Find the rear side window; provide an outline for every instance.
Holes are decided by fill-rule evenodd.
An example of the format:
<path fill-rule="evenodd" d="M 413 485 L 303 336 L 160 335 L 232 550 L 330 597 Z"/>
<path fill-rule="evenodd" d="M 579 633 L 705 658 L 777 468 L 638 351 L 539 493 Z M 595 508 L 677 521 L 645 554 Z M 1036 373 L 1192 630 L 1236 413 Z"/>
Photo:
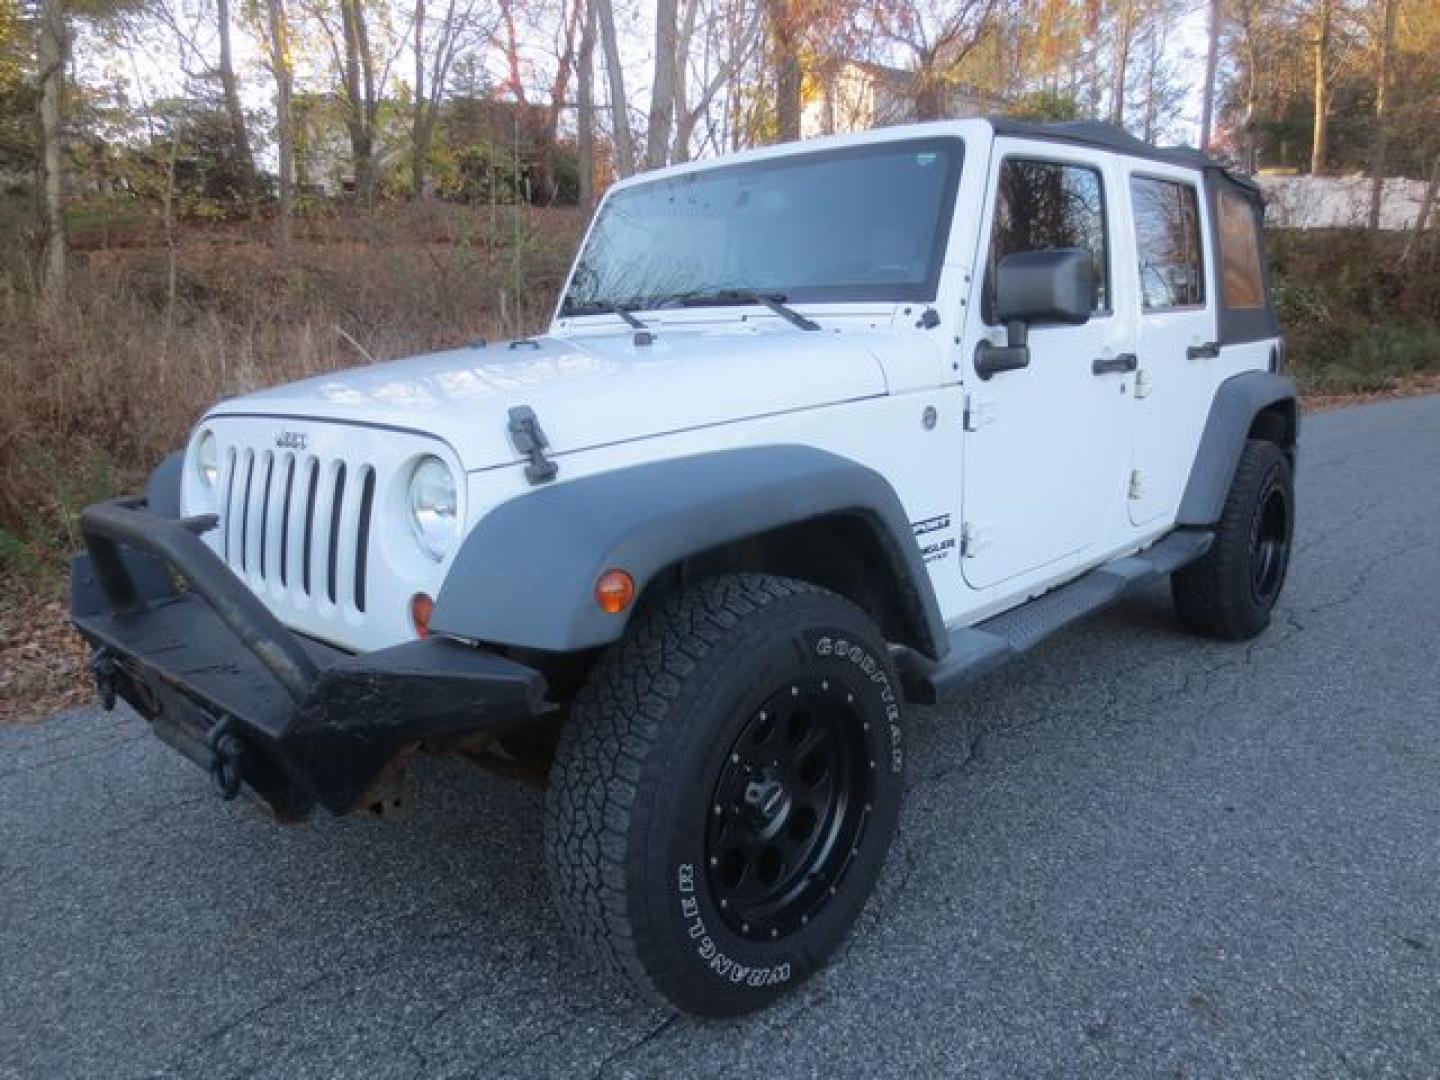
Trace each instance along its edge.
<path fill-rule="evenodd" d="M 1146 311 L 1199 307 L 1205 303 L 1203 252 L 1200 233 L 1197 189 L 1188 184 L 1148 177 L 1133 177 L 1130 183 L 1134 218 L 1142 304 Z"/>
<path fill-rule="evenodd" d="M 1094 258 L 1096 289 L 1094 312 L 1103 313 L 1110 311 L 1108 257 L 1105 208 L 1101 175 L 1093 168 L 1065 163 L 1006 158 L 999 172 L 996 208 L 983 295 L 983 314 L 987 322 L 993 323 L 995 271 L 1001 259 L 1013 253 L 1074 248 L 1088 249 Z"/>
<path fill-rule="evenodd" d="M 1217 194 L 1222 288 L 1225 307 L 1233 309 L 1255 309 L 1265 307 L 1266 301 L 1260 260 L 1257 214 L 1249 200 L 1223 186 Z"/>

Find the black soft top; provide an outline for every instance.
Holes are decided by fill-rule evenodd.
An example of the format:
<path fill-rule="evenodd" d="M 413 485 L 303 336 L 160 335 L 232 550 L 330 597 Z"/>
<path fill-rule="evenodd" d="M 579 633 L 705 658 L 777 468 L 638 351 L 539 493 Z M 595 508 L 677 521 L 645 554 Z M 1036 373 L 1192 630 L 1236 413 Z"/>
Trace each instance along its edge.
<path fill-rule="evenodd" d="M 1280 332 L 1265 252 L 1263 195 L 1253 179 L 1230 171 L 1223 163 L 1192 147 L 1156 147 L 1135 137 L 1115 125 L 1099 121 L 1037 122 L 994 117 L 989 120 L 996 135 L 1066 143 L 1105 150 L 1200 171 L 1211 224 L 1211 251 L 1221 251 L 1218 198 L 1224 188 L 1247 199 L 1255 219 L 1255 234 L 1259 249 L 1266 302 L 1262 307 L 1233 308 L 1226 305 L 1222 288 L 1217 307 L 1218 331 L 1222 345 L 1275 338 Z"/>
<path fill-rule="evenodd" d="M 1231 182 L 1258 196 L 1260 190 L 1250 178 L 1231 172 L 1224 163 L 1192 147 L 1186 146 L 1159 147 L 1143 141 L 1113 124 L 1094 120 L 1051 122 L 1028 121 L 996 116 L 988 119 L 996 135 L 1060 142 L 1101 149 L 1179 166 L 1221 173 Z"/>

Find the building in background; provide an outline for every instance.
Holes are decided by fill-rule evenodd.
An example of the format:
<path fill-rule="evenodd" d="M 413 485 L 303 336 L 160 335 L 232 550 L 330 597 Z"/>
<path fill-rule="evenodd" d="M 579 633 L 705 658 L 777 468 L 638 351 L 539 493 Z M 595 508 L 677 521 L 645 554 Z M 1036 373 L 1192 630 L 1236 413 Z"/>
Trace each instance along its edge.
<path fill-rule="evenodd" d="M 915 71 L 849 59 L 828 61 L 815 75 L 816 91 L 804 104 L 801 119 L 801 138 L 848 133 L 931 119 L 962 119 L 989 115 L 1002 110 L 1004 103 L 1000 97 L 968 83 L 924 79 Z"/>

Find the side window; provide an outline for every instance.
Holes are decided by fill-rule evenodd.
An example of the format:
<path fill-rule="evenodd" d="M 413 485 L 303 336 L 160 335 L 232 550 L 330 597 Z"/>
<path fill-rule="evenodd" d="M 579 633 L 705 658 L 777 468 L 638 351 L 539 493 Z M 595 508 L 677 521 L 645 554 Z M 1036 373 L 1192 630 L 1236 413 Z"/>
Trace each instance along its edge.
<path fill-rule="evenodd" d="M 1259 250 L 1256 212 L 1249 200 L 1222 186 L 1218 193 L 1218 212 L 1222 291 L 1225 307 L 1233 309 L 1256 309 L 1265 307 L 1266 302 Z"/>
<path fill-rule="evenodd" d="M 1145 311 L 1204 306 L 1205 300 L 1203 252 L 1200 235 L 1197 190 L 1191 185 L 1146 177 L 1132 177 L 1130 184 L 1134 218 L 1142 303 Z"/>
<path fill-rule="evenodd" d="M 996 268 L 1001 259 L 1012 253 L 1071 248 L 1089 249 L 1095 264 L 1096 296 L 1094 311 L 1101 314 L 1110 311 L 1107 230 L 1102 179 L 1097 169 L 1065 163 L 1007 158 L 1000 167 L 995 215 L 983 293 L 983 315 L 988 323 L 993 323 L 993 295 Z"/>

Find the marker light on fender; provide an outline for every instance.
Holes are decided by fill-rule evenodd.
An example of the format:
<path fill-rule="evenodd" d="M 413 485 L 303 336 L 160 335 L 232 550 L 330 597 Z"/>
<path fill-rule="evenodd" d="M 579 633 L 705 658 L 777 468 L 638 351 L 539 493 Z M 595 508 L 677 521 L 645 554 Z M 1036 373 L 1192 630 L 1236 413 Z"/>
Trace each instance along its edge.
<path fill-rule="evenodd" d="M 418 592 L 410 598 L 409 607 L 411 620 L 418 638 L 423 639 L 429 636 L 429 624 L 434 608 L 434 599 L 424 592 Z"/>
<path fill-rule="evenodd" d="M 611 569 L 602 574 L 597 583 L 595 590 L 595 599 L 601 609 L 610 614 L 617 614 L 628 608 L 635 598 L 635 584 L 633 578 L 625 570 Z"/>

